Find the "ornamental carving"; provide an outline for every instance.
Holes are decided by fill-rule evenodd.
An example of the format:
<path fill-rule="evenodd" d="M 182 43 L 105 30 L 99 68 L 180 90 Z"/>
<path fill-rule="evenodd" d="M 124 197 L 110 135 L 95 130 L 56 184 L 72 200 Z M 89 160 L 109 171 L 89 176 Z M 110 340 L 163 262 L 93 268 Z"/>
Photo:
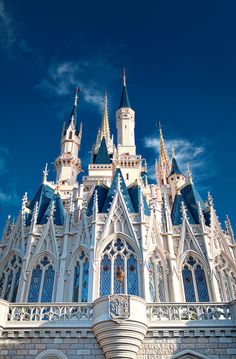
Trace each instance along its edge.
<path fill-rule="evenodd" d="M 111 320 L 115 321 L 119 323 L 128 319 L 130 315 L 130 297 L 126 295 L 113 295 L 109 296 L 109 313 Z"/>

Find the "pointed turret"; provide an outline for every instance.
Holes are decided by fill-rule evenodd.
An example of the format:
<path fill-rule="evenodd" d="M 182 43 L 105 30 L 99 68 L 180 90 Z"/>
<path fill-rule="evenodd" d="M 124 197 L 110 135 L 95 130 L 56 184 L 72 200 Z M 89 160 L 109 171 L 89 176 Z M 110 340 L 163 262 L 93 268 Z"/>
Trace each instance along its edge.
<path fill-rule="evenodd" d="M 159 163 L 157 160 L 155 165 L 156 169 L 156 174 L 157 180 L 159 187 L 161 187 L 167 185 L 167 180 L 169 172 L 170 172 L 171 166 L 169 158 L 167 151 L 165 147 L 164 138 L 162 128 L 160 122 L 159 124 Z"/>
<path fill-rule="evenodd" d="M 126 84 L 126 73 L 124 68 L 123 73 L 123 87 L 120 101 L 120 105 L 119 108 L 131 108 L 128 95 Z"/>
<path fill-rule="evenodd" d="M 78 153 L 80 149 L 81 140 L 82 134 L 82 123 L 78 128 L 77 114 L 77 110 L 79 89 L 77 87 L 76 90 L 73 108 L 67 125 L 64 125 L 63 130 L 61 141 L 61 152 L 60 156 L 56 159 L 55 164 L 55 168 L 57 172 L 57 182 L 62 185 L 66 184 L 72 186 L 76 184 L 77 175 L 81 170 L 81 165 L 80 160 L 78 157 Z"/>
<path fill-rule="evenodd" d="M 186 180 L 185 176 L 183 174 L 180 169 L 176 159 L 174 156 L 172 159 L 171 171 L 168 177 L 168 182 L 171 188 L 172 201 L 173 199 L 173 202 L 176 195 L 177 195 L 180 188 L 185 184 Z M 173 155 L 175 156 L 174 152 Z"/>
<path fill-rule="evenodd" d="M 110 130 L 108 116 L 108 107 L 107 109 L 108 100 L 107 91 L 105 92 L 104 101 L 104 109 L 102 122 L 101 129 L 101 136 L 105 138 L 108 142 L 110 139 Z"/>
<path fill-rule="evenodd" d="M 131 155 L 136 155 L 136 151 L 134 131 L 135 123 L 135 113 L 131 108 L 129 100 L 127 91 L 126 78 L 125 69 L 123 75 L 123 85 L 120 103 L 119 109 L 116 113 L 116 124 L 118 135 L 118 155 L 124 155 L 122 154 Z"/>
<path fill-rule="evenodd" d="M 168 167 L 170 163 L 168 155 L 165 147 L 163 134 L 161 125 L 159 122 L 159 126 L 160 140 L 160 150 L 159 159 L 160 165 L 164 165 Z"/>

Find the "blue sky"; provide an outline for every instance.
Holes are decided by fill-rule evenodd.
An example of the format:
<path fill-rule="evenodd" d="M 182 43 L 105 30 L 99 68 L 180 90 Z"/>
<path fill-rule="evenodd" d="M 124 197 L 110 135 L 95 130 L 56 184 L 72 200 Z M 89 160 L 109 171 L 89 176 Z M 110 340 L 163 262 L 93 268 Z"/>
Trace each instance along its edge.
<path fill-rule="evenodd" d="M 235 1 L 173 1 L 149 1 L 145 2 L 129 1 L 54 1 L 0 0 L 0 119 L 1 123 L 0 140 L 0 228 L 2 228 L 9 212 L 13 217 L 18 214 L 24 192 L 31 198 L 41 182 L 42 171 L 47 161 L 50 166 L 49 179 L 54 180 L 53 162 L 59 152 L 60 135 L 63 121 L 67 120 L 72 107 L 75 85 L 79 85 L 81 89 L 79 104 L 79 118 L 83 123 L 83 136 L 80 156 L 86 173 L 91 150 L 101 118 L 101 108 L 104 90 L 109 91 L 109 117 L 112 130 L 116 137 L 115 116 L 121 92 L 121 69 L 126 66 L 128 77 L 128 90 L 131 104 L 136 112 L 136 142 L 138 151 L 147 159 L 151 176 L 158 151 L 158 135 L 155 124 L 161 121 L 169 151 L 173 143 L 182 171 L 186 170 L 188 161 L 192 167 L 194 181 L 205 200 L 209 189 L 213 196 L 218 215 L 223 223 L 226 212 L 230 215 L 234 228 L 236 224 L 236 179 L 235 143 L 236 123 L 236 49 L 235 45 L 236 31 L 235 13 L 236 9 Z"/>

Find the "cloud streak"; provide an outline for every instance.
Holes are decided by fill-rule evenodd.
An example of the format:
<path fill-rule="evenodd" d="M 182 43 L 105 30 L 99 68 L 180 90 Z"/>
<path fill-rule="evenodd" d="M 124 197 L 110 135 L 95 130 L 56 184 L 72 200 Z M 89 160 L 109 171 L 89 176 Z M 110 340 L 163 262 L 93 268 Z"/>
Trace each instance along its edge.
<path fill-rule="evenodd" d="M 47 96 L 65 96 L 71 94 L 74 88 L 78 85 L 81 89 L 81 95 L 88 104 L 96 106 L 99 110 L 101 112 L 103 108 L 104 91 L 110 82 L 115 78 L 117 78 L 119 70 L 115 66 L 118 57 L 116 49 L 106 51 L 105 49 L 102 51 L 96 52 L 92 55 L 85 57 L 87 58 L 80 57 L 77 61 L 67 60 L 63 61 L 59 60 L 52 62 L 46 71 L 44 77 L 38 85 L 37 87 Z"/>
<path fill-rule="evenodd" d="M 28 54 L 32 52 L 32 51 L 25 39 L 23 39 L 15 25 L 14 20 L 11 14 L 7 11 L 3 0 L 0 0 L 0 41 L 2 45 L 8 52 L 9 53 L 15 49 L 16 47 L 21 53 Z"/>

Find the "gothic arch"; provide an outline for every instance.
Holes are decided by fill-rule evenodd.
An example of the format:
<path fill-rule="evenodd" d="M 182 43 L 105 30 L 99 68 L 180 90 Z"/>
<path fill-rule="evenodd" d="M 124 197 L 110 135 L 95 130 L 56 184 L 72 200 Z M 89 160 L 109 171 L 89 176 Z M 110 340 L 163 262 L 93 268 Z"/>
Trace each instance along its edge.
<path fill-rule="evenodd" d="M 201 262 L 204 267 L 205 270 L 209 271 L 210 269 L 208 264 L 206 260 L 196 251 L 192 250 L 188 250 L 181 254 L 178 261 L 177 268 L 178 272 L 181 272 L 181 269 L 186 258 L 186 257 L 191 256 L 195 257 Z"/>
<path fill-rule="evenodd" d="M 140 247 L 137 245 L 135 240 L 127 235 L 128 234 L 120 233 L 112 233 L 102 240 L 102 242 L 97 246 L 96 255 L 97 259 L 101 259 L 100 258 L 104 250 L 111 241 L 115 239 L 120 238 L 124 240 L 131 246 L 132 246 L 135 252 L 139 259 L 140 260 L 142 260 L 142 254 L 140 250 Z"/>
<path fill-rule="evenodd" d="M 62 352 L 58 350 L 54 349 L 49 349 L 47 350 L 46 350 L 37 355 L 35 359 L 68 359 L 66 355 Z"/>
<path fill-rule="evenodd" d="M 21 274 L 22 264 L 22 260 L 21 256 L 19 252 L 15 250 L 12 250 L 5 258 L 1 266 L 0 271 L 0 298 L 2 298 L 10 302 L 15 302 L 16 300 L 19 285 Z"/>
<path fill-rule="evenodd" d="M 236 275 L 235 266 L 232 261 L 225 253 L 221 252 L 221 253 L 217 255 L 214 259 L 215 274 L 218 285 L 219 293 L 222 301 L 230 301 L 236 299 Z"/>
<path fill-rule="evenodd" d="M 163 253 L 160 249 L 156 247 L 153 251 L 149 253 L 147 262 L 144 264 L 147 266 L 149 279 L 149 290 L 150 300 L 153 302 L 165 302 L 169 300 L 169 292 L 170 288 L 168 286 L 167 275 L 168 263 Z"/>
<path fill-rule="evenodd" d="M 134 295 L 140 295 L 141 289 L 140 281 L 141 281 L 139 268 L 140 260 L 140 256 L 138 248 L 134 246 L 134 241 L 127 240 L 127 236 L 117 234 L 107 237 L 106 246 L 104 244 L 100 249 L 101 252 L 99 256 L 99 275 L 98 279 L 99 285 L 99 296 L 106 296 L 112 294 L 118 294 L 120 293 Z M 119 270 L 122 276 L 122 280 L 117 279 L 120 278 L 118 274 Z"/>
<path fill-rule="evenodd" d="M 56 292 L 56 282 L 55 278 L 56 276 L 56 272 L 57 262 L 54 255 L 48 251 L 44 251 L 31 258 L 31 262 L 29 265 L 28 270 L 30 274 L 28 278 L 28 283 L 26 293 L 26 300 L 30 302 L 51 302 L 53 299 Z"/>
<path fill-rule="evenodd" d="M 83 246 L 79 246 L 73 254 L 70 261 L 67 271 L 70 276 L 70 280 L 67 280 L 67 286 L 68 290 L 67 293 L 67 297 L 68 301 L 79 302 L 87 302 L 88 298 L 88 285 L 90 261 L 89 255 L 89 251 L 86 246 L 82 245 Z"/>
<path fill-rule="evenodd" d="M 178 273 L 181 274 L 181 283 L 183 298 L 185 298 L 186 302 L 209 302 L 212 296 L 210 279 L 209 278 L 210 269 L 204 258 L 198 253 L 191 250 L 186 252 L 182 255 L 178 264 Z"/>
<path fill-rule="evenodd" d="M 205 355 L 192 350 L 187 349 L 182 351 L 181 351 L 173 355 L 171 359 L 209 359 L 209 357 L 205 356 Z"/>

